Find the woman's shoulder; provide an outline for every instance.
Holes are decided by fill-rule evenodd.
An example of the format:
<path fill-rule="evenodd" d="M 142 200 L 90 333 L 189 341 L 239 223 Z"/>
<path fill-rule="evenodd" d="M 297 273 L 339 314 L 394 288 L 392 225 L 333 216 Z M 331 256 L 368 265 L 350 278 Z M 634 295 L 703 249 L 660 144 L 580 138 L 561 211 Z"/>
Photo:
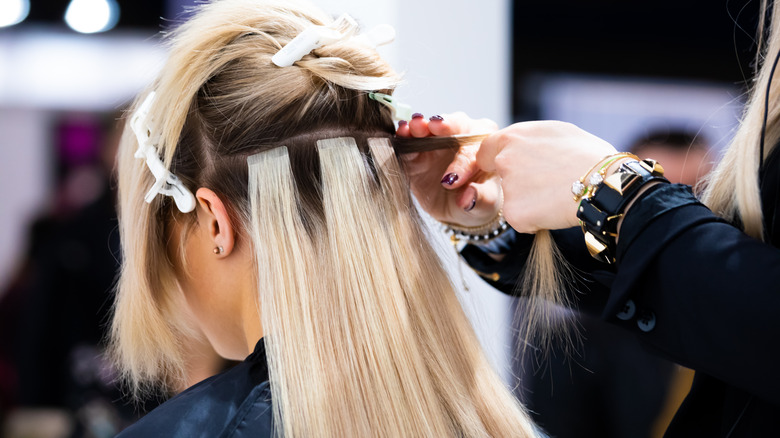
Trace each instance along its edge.
<path fill-rule="evenodd" d="M 246 361 L 227 371 L 202 381 L 167 401 L 158 407 L 121 433 L 117 438 L 148 437 L 271 437 L 273 433 L 273 419 L 270 388 L 265 363 Z"/>

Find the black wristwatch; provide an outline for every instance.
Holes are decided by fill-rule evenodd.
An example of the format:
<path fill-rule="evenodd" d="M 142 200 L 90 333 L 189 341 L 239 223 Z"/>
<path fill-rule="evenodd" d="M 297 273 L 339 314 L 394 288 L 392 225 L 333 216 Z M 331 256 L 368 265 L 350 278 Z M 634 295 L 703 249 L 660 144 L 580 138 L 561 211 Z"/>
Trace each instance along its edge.
<path fill-rule="evenodd" d="M 663 176 L 663 168 L 654 160 L 646 159 L 641 161 L 630 161 L 622 163 L 618 170 L 588 191 L 589 195 L 581 200 L 577 214 L 585 236 L 585 242 L 591 256 L 605 263 L 613 263 L 615 251 L 618 222 L 622 216 L 626 206 L 635 196 L 641 187 L 652 181 L 658 181 L 669 182 Z"/>

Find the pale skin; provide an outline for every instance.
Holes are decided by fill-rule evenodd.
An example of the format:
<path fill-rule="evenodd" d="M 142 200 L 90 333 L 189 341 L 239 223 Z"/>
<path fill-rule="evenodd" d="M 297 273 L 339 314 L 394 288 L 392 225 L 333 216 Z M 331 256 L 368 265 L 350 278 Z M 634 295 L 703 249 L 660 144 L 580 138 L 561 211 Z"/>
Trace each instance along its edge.
<path fill-rule="evenodd" d="M 479 145 L 463 147 L 454 158 L 446 162 L 447 157 L 429 152 L 405 157 L 414 193 L 427 193 L 427 198 L 442 198 L 447 191 L 461 194 L 473 187 L 470 182 L 474 175 L 483 172 L 498 174 L 504 198 L 503 213 L 509 224 L 519 232 L 532 233 L 543 229 L 550 230 L 567 228 L 578 225 L 576 214 L 578 204 L 573 201 L 570 189 L 573 181 L 577 180 L 603 158 L 616 152 L 615 148 L 605 141 L 571 124 L 555 121 L 536 121 L 518 123 L 492 133 Z M 397 135 L 423 137 L 433 135 L 452 135 L 475 133 L 475 128 L 485 128 L 485 122 L 470 119 L 464 114 L 444 115 L 444 120 L 429 121 L 422 118 L 413 119 L 405 126 L 399 127 Z M 465 225 L 475 225 L 458 221 L 452 205 L 447 209 L 430 202 L 425 202 L 426 197 L 421 202 L 422 207 L 437 220 Z M 450 173 L 458 173 L 458 181 L 452 184 L 443 183 L 438 186 L 431 183 L 436 177 L 441 178 Z M 475 210 L 494 211 L 496 207 L 486 202 L 479 203 L 470 213 L 476 218 Z M 435 175 L 424 176 L 434 170 L 445 169 Z M 618 168 L 617 163 L 609 168 L 609 174 Z M 457 194 L 447 199 L 458 199 Z M 478 200 L 483 198 L 477 193 Z"/>
<path fill-rule="evenodd" d="M 615 149 L 608 143 L 570 124 L 559 122 L 524 122 L 500 130 L 488 119 L 473 120 L 461 112 L 433 121 L 417 118 L 399 128 L 398 135 L 420 137 L 434 135 L 444 136 L 493 132 L 480 145 L 466 146 L 456 153 L 449 151 L 436 151 L 409 155 L 404 157 L 415 195 L 425 210 L 438 220 L 470 226 L 482 224 L 492 219 L 500 205 L 502 189 L 504 194 L 503 209 L 507 221 L 519 232 L 566 228 L 576 225 L 576 205 L 569 190 L 571 183 L 606 155 L 615 153 Z M 240 233 L 219 196 L 207 187 L 197 190 L 196 223 L 192 225 L 181 243 L 183 223 L 174 223 L 169 244 L 169 251 L 176 267 L 179 282 L 190 310 L 212 347 L 224 358 L 243 360 L 263 335 L 258 309 L 253 259 L 248 239 Z M 457 181 L 441 183 L 442 178 L 452 172 L 458 175 Z M 186 263 L 177 255 L 182 243 L 184 247 Z M 222 251 L 216 254 L 213 249 L 222 247 Z"/>
<path fill-rule="evenodd" d="M 463 146 L 457 153 L 449 150 L 442 150 L 404 155 L 405 167 L 412 183 L 412 191 L 423 208 L 436 219 L 442 222 L 449 222 L 467 226 L 477 226 L 491 221 L 496 215 L 501 199 L 500 187 L 495 173 L 481 171 L 475 165 L 477 145 Z M 464 113 L 453 113 L 445 116 L 444 120 L 427 120 L 421 117 L 412 119 L 407 125 L 401 125 L 396 133 L 400 136 L 426 137 L 431 136 L 450 136 L 462 134 L 485 134 L 496 131 L 498 127 L 493 121 L 486 119 L 475 120 L 470 118 Z M 443 177 L 451 174 L 457 174 L 459 178 L 450 184 L 442 182 Z"/>
<path fill-rule="evenodd" d="M 169 242 L 169 253 L 175 265 L 178 279 L 190 310 L 199 328 L 217 353 L 227 359 L 242 360 L 254 350 L 255 345 L 264 334 L 259 316 L 253 258 L 248 238 L 240 232 L 229 216 L 226 206 L 215 192 L 207 188 L 201 188 L 196 191 L 197 208 L 192 214 L 197 214 L 196 223 L 191 225 L 182 243 L 180 239 L 183 223 L 174 223 Z M 186 264 L 177 254 L 183 242 Z M 222 247 L 222 251 L 215 254 L 214 249 Z"/>

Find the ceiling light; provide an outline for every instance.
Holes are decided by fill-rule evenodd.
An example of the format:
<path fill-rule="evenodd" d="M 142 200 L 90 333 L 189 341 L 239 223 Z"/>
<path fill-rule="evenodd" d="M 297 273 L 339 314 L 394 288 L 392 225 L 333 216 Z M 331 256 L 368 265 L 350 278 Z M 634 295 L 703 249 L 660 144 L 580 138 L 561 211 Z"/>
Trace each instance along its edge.
<path fill-rule="evenodd" d="M 29 0 L 0 0 L 0 27 L 5 27 L 14 25 L 24 20 L 28 16 L 30 7 Z"/>
<path fill-rule="evenodd" d="M 119 17 L 119 7 L 115 0 L 72 0 L 68 6 L 64 18 L 67 25 L 77 32 L 84 33 L 90 33 L 103 32 L 109 30 L 115 26 Z"/>

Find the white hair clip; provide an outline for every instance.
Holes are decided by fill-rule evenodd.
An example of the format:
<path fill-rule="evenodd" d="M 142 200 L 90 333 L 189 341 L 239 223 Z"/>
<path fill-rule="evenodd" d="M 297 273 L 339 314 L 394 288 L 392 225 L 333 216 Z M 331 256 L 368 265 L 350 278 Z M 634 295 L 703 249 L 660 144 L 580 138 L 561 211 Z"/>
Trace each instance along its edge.
<path fill-rule="evenodd" d="M 275 54 L 272 58 L 272 62 L 279 67 L 287 67 L 298 61 L 304 56 L 312 51 L 325 45 L 334 43 L 349 38 L 354 35 L 357 29 L 357 24 L 353 18 L 347 14 L 344 14 L 328 26 L 312 26 L 306 29 L 298 35 Z M 344 29 L 343 33 L 340 29 Z"/>
<path fill-rule="evenodd" d="M 353 38 L 360 44 L 373 48 L 393 41 L 395 37 L 395 29 L 389 25 L 378 25 L 367 33 L 355 37 L 358 26 L 354 19 L 349 14 L 344 14 L 328 26 L 312 26 L 304 30 L 275 54 L 272 58 L 272 62 L 279 67 L 287 67 L 291 66 L 313 50 L 317 49 L 326 45 Z"/>
<path fill-rule="evenodd" d="M 368 94 L 369 98 L 387 106 L 391 109 L 393 119 L 397 121 L 402 120 L 410 120 L 412 117 L 412 110 L 411 106 L 402 103 L 393 97 L 384 93 L 372 92 Z"/>
<path fill-rule="evenodd" d="M 145 159 L 146 163 L 156 180 L 154 184 L 145 196 L 145 202 L 150 203 L 159 194 L 173 197 L 177 208 L 185 214 L 195 209 L 195 199 L 191 191 L 185 187 L 180 179 L 173 174 L 165 167 L 158 154 L 156 147 L 159 142 L 161 135 L 150 119 L 149 113 L 154 101 L 155 92 L 151 92 L 131 118 L 130 125 L 137 138 L 138 148 L 134 155 L 137 158 Z"/>
<path fill-rule="evenodd" d="M 367 32 L 356 36 L 352 38 L 354 41 L 371 48 L 374 49 L 379 46 L 388 44 L 394 41 L 396 33 L 394 28 L 388 24 L 380 24 L 371 29 Z"/>

